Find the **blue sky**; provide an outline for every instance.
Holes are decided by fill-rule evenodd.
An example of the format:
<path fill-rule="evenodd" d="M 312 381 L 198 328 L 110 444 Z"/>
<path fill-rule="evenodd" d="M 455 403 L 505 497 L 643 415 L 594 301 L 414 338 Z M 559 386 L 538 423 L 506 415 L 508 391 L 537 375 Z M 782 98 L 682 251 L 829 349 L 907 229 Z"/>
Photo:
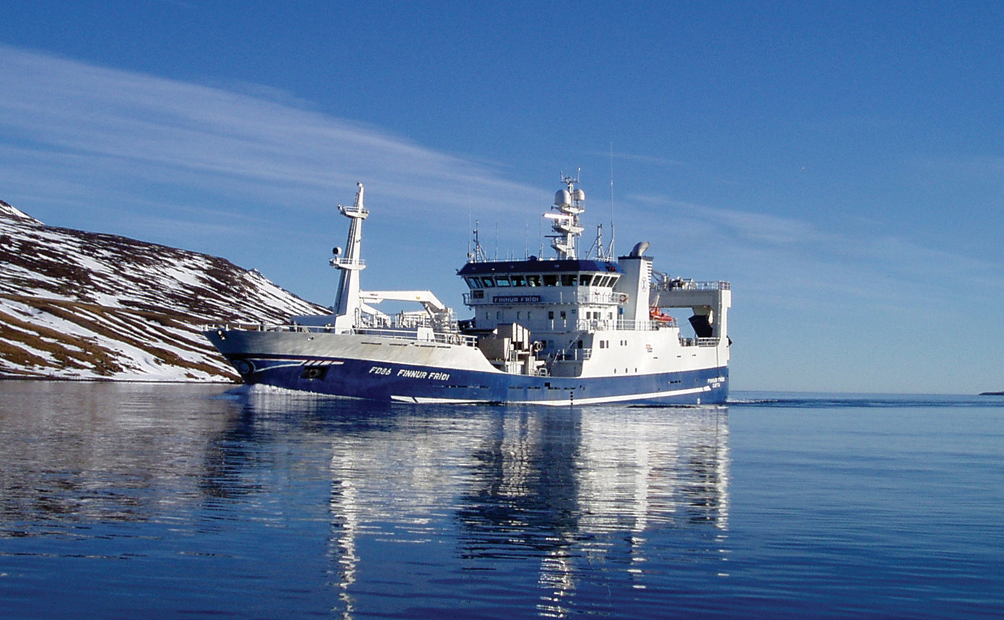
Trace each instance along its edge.
<path fill-rule="evenodd" d="M 732 389 L 871 392 L 964 393 L 1004 388 L 1004 258 L 1000 235 L 1004 198 L 1004 4 L 997 2 L 505 2 L 65 2 L 16 0 L 4 5 L 0 36 L 0 198 L 52 225 L 115 233 L 223 256 L 310 300 L 331 304 L 338 275 L 326 265 L 331 246 L 344 244 L 346 224 L 334 205 L 352 202 L 356 180 L 365 183 L 371 215 L 364 231 L 364 288 L 430 288 L 465 317 L 455 270 L 464 264 L 472 222 L 478 221 L 484 247 L 501 256 L 539 253 L 542 215 L 548 208 L 561 173 L 580 172 L 587 199 L 586 229 L 614 220 L 619 253 L 646 239 L 660 271 L 701 280 L 728 279 L 734 287 Z"/>

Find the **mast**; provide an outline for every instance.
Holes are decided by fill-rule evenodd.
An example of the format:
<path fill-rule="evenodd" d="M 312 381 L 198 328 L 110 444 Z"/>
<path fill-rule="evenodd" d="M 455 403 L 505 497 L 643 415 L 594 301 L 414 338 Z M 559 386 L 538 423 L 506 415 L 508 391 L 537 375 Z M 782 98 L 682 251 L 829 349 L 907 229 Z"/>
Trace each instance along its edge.
<path fill-rule="evenodd" d="M 552 239 L 552 247 L 557 253 L 559 259 L 576 259 L 576 239 L 584 229 L 579 223 L 578 216 L 584 212 L 584 208 L 581 203 L 585 200 L 585 192 L 580 189 L 575 189 L 575 185 L 579 183 L 578 173 L 575 178 L 561 174 L 562 182 L 566 184 L 567 189 L 556 192 L 554 205 L 551 212 L 544 214 L 544 218 L 553 219 L 552 230 L 557 234 L 548 236 Z"/>
<path fill-rule="evenodd" d="M 361 256 L 362 222 L 369 215 L 364 205 L 364 188 L 362 183 L 357 183 L 358 189 L 353 206 L 347 208 L 338 203 L 339 212 L 351 220 L 344 257 L 340 256 L 341 248 L 334 248 L 335 257 L 329 263 L 341 271 L 340 284 L 335 309 L 335 327 L 338 332 L 351 330 L 356 320 L 356 316 L 361 306 L 359 293 L 360 289 L 359 271 L 366 268 Z"/>

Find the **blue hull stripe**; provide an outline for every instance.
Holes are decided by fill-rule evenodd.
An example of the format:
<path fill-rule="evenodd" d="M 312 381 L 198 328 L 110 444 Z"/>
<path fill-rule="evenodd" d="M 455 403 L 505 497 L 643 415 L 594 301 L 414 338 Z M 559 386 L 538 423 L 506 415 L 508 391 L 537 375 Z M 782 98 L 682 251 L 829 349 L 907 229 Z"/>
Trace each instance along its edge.
<path fill-rule="evenodd" d="M 728 367 L 642 375 L 629 375 L 585 378 L 571 377 L 528 376 L 348 359 L 238 354 L 228 357 L 247 384 L 262 384 L 296 390 L 341 396 L 376 400 L 421 403 L 527 403 L 549 405 L 618 403 L 686 404 L 713 404 L 726 402 L 728 387 Z"/>

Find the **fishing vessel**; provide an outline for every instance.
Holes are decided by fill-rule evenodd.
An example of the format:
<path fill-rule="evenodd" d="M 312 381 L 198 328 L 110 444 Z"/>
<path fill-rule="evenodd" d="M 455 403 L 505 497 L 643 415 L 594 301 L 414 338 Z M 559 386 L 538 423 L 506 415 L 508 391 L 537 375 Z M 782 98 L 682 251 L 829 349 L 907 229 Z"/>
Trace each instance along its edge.
<path fill-rule="evenodd" d="M 331 314 L 292 317 L 286 325 L 220 325 L 207 327 L 204 333 L 246 382 L 354 398 L 421 403 L 533 403 L 547 405 L 615 403 L 662 404 L 723 404 L 727 398 L 730 343 L 727 328 L 732 289 L 726 281 L 698 282 L 655 271 L 647 242 L 638 242 L 627 255 L 614 258 L 603 250 L 598 230 L 595 254 L 577 255 L 585 197 L 577 179 L 562 175 L 562 186 L 545 218 L 551 221 L 553 258 L 529 256 L 523 260 L 488 260 L 477 241 L 458 273 L 469 289 L 462 300 L 474 315 L 462 321 L 429 290 L 390 291 L 361 289 L 360 276 L 366 266 L 361 254 L 362 226 L 368 215 L 361 182 L 352 206 L 337 206 L 350 223 L 345 249 L 335 248 L 331 264 L 340 271 L 339 289 Z M 379 310 L 381 301 L 415 301 L 418 309 L 390 314 Z M 681 312 L 690 314 L 683 329 L 673 315 Z"/>

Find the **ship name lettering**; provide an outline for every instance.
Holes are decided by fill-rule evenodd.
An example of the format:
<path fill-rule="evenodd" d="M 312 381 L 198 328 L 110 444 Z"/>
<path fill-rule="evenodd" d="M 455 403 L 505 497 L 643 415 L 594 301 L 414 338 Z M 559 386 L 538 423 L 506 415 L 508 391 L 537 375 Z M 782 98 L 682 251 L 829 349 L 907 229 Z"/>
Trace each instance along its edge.
<path fill-rule="evenodd" d="M 417 379 L 425 379 L 428 375 L 428 371 L 423 371 L 402 369 L 398 371 L 397 376 L 401 377 Z"/>
<path fill-rule="evenodd" d="M 368 370 L 369 374 L 375 374 L 385 376 L 389 376 L 391 373 L 391 369 L 386 367 L 378 366 L 373 366 Z"/>
<path fill-rule="evenodd" d="M 445 381 L 449 379 L 449 373 L 438 372 L 434 372 L 419 370 L 399 369 L 396 376 L 405 378 L 429 380 Z"/>
<path fill-rule="evenodd" d="M 493 296 L 492 303 L 501 304 L 514 304 L 537 303 L 541 302 L 541 296 L 537 295 L 507 295 L 505 296 Z"/>

